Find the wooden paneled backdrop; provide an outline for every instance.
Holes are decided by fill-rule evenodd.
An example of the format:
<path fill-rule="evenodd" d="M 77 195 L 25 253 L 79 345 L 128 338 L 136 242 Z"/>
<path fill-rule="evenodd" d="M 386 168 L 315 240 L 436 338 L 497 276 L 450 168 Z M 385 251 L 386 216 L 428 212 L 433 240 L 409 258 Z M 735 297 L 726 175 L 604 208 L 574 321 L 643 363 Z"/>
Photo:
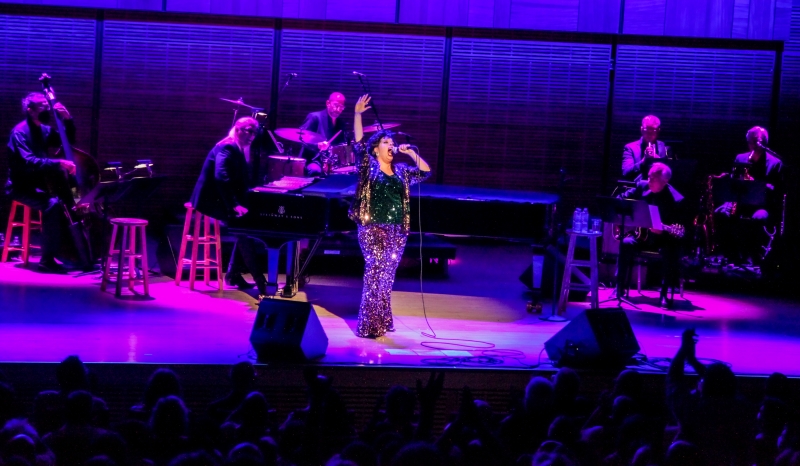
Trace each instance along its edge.
<path fill-rule="evenodd" d="M 436 172 L 436 181 L 452 184 L 513 189 L 554 190 L 562 167 L 571 179 L 566 192 L 567 203 L 587 205 L 617 177 L 622 144 L 638 138 L 639 119 L 651 112 L 662 117 L 664 139 L 674 141 L 681 157 L 697 159 L 704 171 L 726 170 L 735 153 L 745 150 L 744 131 L 755 124 L 771 127 L 774 148 L 791 157 L 799 148 L 795 135 L 800 117 L 800 2 L 768 1 L 768 19 L 758 0 L 713 1 L 700 17 L 689 14 L 689 0 L 616 1 L 582 0 L 559 2 L 504 0 L 426 2 L 413 0 L 360 2 L 336 0 L 294 2 L 287 0 L 188 1 L 122 0 L 72 1 L 36 1 L 91 8 L 69 8 L 0 4 L 0 133 L 5 135 L 21 118 L 19 99 L 39 87 L 36 79 L 43 70 L 51 74 L 60 97 L 76 116 L 79 146 L 91 149 L 100 162 L 153 159 L 157 173 L 171 177 L 158 196 L 158 208 L 179 210 L 189 196 L 206 153 L 231 125 L 232 107 L 218 98 L 243 99 L 268 109 L 288 73 L 299 74 L 277 101 L 276 126 L 298 127 L 306 113 L 321 109 L 330 91 L 345 92 L 350 105 L 343 118 L 352 121 L 352 105 L 363 90 L 351 71 L 365 72 L 383 121 L 400 121 Z M 6 172 L 6 157 L 0 157 L 0 172 Z"/>

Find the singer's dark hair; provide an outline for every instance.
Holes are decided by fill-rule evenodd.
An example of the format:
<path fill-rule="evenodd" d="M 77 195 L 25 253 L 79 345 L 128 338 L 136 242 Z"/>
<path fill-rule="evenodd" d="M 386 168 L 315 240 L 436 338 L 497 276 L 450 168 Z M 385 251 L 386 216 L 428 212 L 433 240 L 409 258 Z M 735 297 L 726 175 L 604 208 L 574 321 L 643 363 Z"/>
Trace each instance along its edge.
<path fill-rule="evenodd" d="M 377 132 L 372 136 L 371 136 L 367 142 L 367 148 L 369 155 L 374 156 L 374 151 L 379 145 L 381 140 L 385 138 L 391 138 L 393 141 L 395 135 L 393 131 L 383 129 Z"/>

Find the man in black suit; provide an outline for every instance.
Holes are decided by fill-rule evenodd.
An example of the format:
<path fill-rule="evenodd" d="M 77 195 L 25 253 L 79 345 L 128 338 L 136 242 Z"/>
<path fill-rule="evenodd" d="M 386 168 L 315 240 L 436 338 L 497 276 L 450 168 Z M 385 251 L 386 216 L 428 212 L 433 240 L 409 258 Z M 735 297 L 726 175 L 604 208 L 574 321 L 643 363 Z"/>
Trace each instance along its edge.
<path fill-rule="evenodd" d="M 782 217 L 784 186 L 782 161 L 767 152 L 765 148 L 768 144 L 769 136 L 767 130 L 756 125 L 745 133 L 749 151 L 735 156 L 733 174 L 735 178 L 766 182 L 766 203 L 760 206 L 746 205 L 737 205 L 734 211 L 734 203 L 726 202 L 715 209 L 717 228 L 720 232 L 720 243 L 724 253 L 736 262 L 758 262 L 763 254 L 762 247 L 768 239 L 763 227 L 777 226 Z"/>
<path fill-rule="evenodd" d="M 237 120 L 229 136 L 219 141 L 208 154 L 190 200 L 193 207 L 201 213 L 215 219 L 224 221 L 247 214 L 246 199 L 248 189 L 257 185 L 259 167 L 257 159 L 251 156 L 251 147 L 258 131 L 258 122 L 250 117 L 244 117 Z M 226 276 L 226 282 L 241 289 L 253 288 L 241 275 L 246 266 L 253 276 L 261 296 L 266 296 L 266 280 L 263 274 L 264 268 L 257 259 L 259 253 L 256 240 L 250 237 L 242 236 L 237 239 Z"/>
<path fill-rule="evenodd" d="M 315 132 L 325 137 L 325 141 L 315 144 L 305 144 L 301 151 L 301 156 L 307 160 L 306 170 L 309 176 L 315 176 L 322 173 L 322 166 L 313 160 L 320 151 L 327 150 L 330 146 L 343 143 L 345 142 L 344 130 L 346 129 L 344 120 L 340 117 L 345 108 L 345 96 L 339 92 L 333 92 L 326 102 L 326 108 L 323 110 L 309 113 L 300 128 L 309 131 Z M 331 139 L 336 133 L 342 131 L 332 141 Z"/>
<path fill-rule="evenodd" d="M 667 292 L 669 288 L 676 289 L 679 285 L 680 239 L 671 233 L 664 230 L 650 229 L 644 241 L 631 236 L 625 237 L 622 243 L 619 258 L 618 279 L 623 281 L 626 290 L 630 279 L 630 273 L 635 253 L 643 248 L 660 250 L 662 257 L 662 283 L 660 300 L 662 308 L 672 308 L 674 302 Z M 672 175 L 671 170 L 667 165 L 660 163 L 654 163 L 648 173 L 648 180 L 639 182 L 635 188 L 631 188 L 619 195 L 621 199 L 644 200 L 649 204 L 657 207 L 662 224 L 666 226 L 682 225 L 684 220 L 683 207 L 683 196 L 668 183 Z"/>
<path fill-rule="evenodd" d="M 671 149 L 658 139 L 661 123 L 659 118 L 653 115 L 648 115 L 642 119 L 641 134 L 642 136 L 639 140 L 629 143 L 624 147 L 622 157 L 622 175 L 624 180 L 636 180 L 643 177 L 642 168 L 648 159 L 672 158 Z"/>
<path fill-rule="evenodd" d="M 15 126 L 11 133 L 8 145 L 8 161 L 9 173 L 6 185 L 6 194 L 12 199 L 42 212 L 42 239 L 41 250 L 42 254 L 38 267 L 42 272 L 64 272 L 63 266 L 55 261 L 55 256 L 59 253 L 66 220 L 64 205 L 59 196 L 72 196 L 71 192 L 61 193 L 51 193 L 48 189 L 46 178 L 75 174 L 76 167 L 73 162 L 62 159 L 50 159 L 47 149 L 61 147 L 60 135 L 48 125 L 51 115 L 51 108 L 43 93 L 33 92 L 22 99 L 22 109 L 26 119 Z M 75 128 L 71 115 L 62 104 L 56 103 L 55 110 L 64 121 L 69 142 L 75 142 Z"/>

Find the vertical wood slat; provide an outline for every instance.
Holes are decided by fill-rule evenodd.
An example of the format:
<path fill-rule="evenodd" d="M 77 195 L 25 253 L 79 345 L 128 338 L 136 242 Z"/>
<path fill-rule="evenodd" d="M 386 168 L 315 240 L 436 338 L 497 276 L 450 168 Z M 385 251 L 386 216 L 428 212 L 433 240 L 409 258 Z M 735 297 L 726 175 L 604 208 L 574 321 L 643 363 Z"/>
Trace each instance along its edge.
<path fill-rule="evenodd" d="M 279 101 L 278 126 L 297 127 L 302 123 L 307 113 L 323 109 L 330 92 L 343 92 L 347 98 L 346 109 L 340 118 L 344 119 L 348 128 L 352 128 L 353 106 L 358 97 L 364 92 L 353 71 L 365 73 L 371 86 L 372 95 L 383 122 L 399 122 L 403 125 L 396 129 L 414 136 L 413 143 L 419 146 L 422 156 L 435 168 L 444 49 L 445 37 L 418 36 L 286 29 L 282 31 L 281 56 L 281 77 L 294 71 L 298 76 L 284 93 Z M 364 115 L 364 125 L 373 124 L 374 114 L 370 111 Z M 398 138 L 398 142 L 405 143 L 405 138 Z"/>
<path fill-rule="evenodd" d="M 668 35 L 664 24 L 667 0 L 625 0 L 623 33 L 628 34 L 657 35 L 655 36 Z"/>

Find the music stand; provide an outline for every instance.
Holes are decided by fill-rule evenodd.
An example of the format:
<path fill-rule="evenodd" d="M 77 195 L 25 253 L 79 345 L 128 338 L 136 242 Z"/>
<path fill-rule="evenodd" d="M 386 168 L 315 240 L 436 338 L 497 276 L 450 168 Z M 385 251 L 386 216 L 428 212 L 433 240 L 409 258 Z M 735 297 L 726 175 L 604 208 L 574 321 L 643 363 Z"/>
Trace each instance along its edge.
<path fill-rule="evenodd" d="M 714 181 L 712 192 L 712 196 L 717 203 L 722 202 L 735 202 L 740 205 L 761 206 L 765 206 L 767 202 L 767 183 L 763 181 L 734 179 L 729 177 L 724 177 Z"/>
<path fill-rule="evenodd" d="M 100 202 L 103 206 L 102 242 L 101 269 L 77 275 L 82 276 L 91 273 L 97 273 L 102 271 L 102 267 L 106 263 L 108 251 L 108 245 L 106 242 L 108 219 L 108 209 L 110 204 L 114 204 L 135 197 L 145 200 L 151 196 L 160 185 L 166 177 L 165 176 L 148 178 L 142 177 L 98 183 L 87 195 L 80 199 L 79 204 L 94 204 Z"/>
<path fill-rule="evenodd" d="M 597 200 L 602 220 L 613 225 L 620 225 L 619 246 L 619 251 L 617 265 L 618 274 L 619 272 L 623 246 L 625 227 L 653 228 L 653 220 L 651 216 L 651 205 L 644 201 L 613 198 L 614 197 L 597 196 Z M 624 303 L 638 310 L 641 309 L 639 307 L 623 297 L 623 279 L 627 277 L 618 277 L 616 291 L 616 295 L 617 307 L 621 308 Z M 602 302 L 614 301 L 610 299 Z"/>

